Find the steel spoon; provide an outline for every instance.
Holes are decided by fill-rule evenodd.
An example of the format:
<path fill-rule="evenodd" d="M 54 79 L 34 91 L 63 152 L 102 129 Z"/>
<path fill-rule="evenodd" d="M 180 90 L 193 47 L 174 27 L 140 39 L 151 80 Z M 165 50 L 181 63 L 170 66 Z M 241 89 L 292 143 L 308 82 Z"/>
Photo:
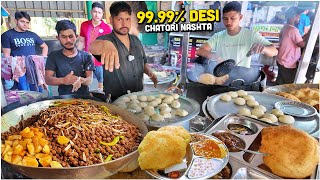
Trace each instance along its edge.
<path fill-rule="evenodd" d="M 234 147 L 242 151 L 247 152 L 253 154 L 255 154 L 264 156 L 268 156 L 271 154 L 265 153 L 264 153 L 257 151 L 248 150 L 235 146 Z"/>

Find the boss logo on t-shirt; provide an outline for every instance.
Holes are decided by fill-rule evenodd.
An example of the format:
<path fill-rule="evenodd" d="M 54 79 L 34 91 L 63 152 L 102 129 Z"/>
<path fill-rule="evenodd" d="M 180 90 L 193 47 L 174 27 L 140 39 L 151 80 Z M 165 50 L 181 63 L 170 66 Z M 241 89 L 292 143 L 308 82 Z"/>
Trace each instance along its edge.
<path fill-rule="evenodd" d="M 31 46 L 35 46 L 35 43 L 33 38 L 15 38 L 13 39 L 16 47 Z"/>

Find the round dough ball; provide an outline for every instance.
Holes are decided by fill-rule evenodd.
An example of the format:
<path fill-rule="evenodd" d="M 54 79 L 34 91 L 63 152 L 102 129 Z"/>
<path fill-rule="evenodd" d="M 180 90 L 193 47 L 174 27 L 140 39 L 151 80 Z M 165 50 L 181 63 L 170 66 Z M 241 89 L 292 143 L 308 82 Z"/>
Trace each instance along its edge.
<path fill-rule="evenodd" d="M 160 111 L 163 112 L 171 112 L 171 108 L 167 106 L 164 106 L 160 108 Z"/>
<path fill-rule="evenodd" d="M 267 110 L 263 105 L 258 105 L 253 108 L 255 109 L 260 109 L 264 112 L 268 111 Z"/>
<path fill-rule="evenodd" d="M 162 100 L 161 98 L 155 98 L 154 100 L 158 105 L 161 104 Z"/>
<path fill-rule="evenodd" d="M 283 123 L 289 124 L 293 124 L 295 121 L 294 117 L 289 115 L 282 115 L 280 116 L 279 117 L 279 121 Z"/>
<path fill-rule="evenodd" d="M 179 99 L 180 96 L 178 95 L 180 94 L 176 94 L 176 93 L 172 95 L 175 100 Z"/>
<path fill-rule="evenodd" d="M 125 109 L 127 109 L 127 105 L 125 103 L 123 104 L 116 105 L 119 107 Z"/>
<path fill-rule="evenodd" d="M 167 96 L 163 94 L 159 94 L 159 98 L 161 99 L 165 99 Z"/>
<path fill-rule="evenodd" d="M 137 99 L 137 95 L 130 95 L 127 97 L 131 100 L 136 100 Z"/>
<path fill-rule="evenodd" d="M 176 115 L 183 117 L 187 116 L 188 114 L 188 112 L 186 110 L 182 109 L 177 109 L 176 111 Z"/>
<path fill-rule="evenodd" d="M 139 100 L 135 99 L 130 102 L 132 102 L 136 104 L 139 104 L 141 102 Z"/>
<path fill-rule="evenodd" d="M 155 110 L 149 109 L 145 110 L 144 109 L 144 114 L 148 115 L 149 116 L 153 116 L 151 115 L 156 114 Z"/>
<path fill-rule="evenodd" d="M 249 99 L 247 102 L 247 105 L 250 107 L 254 107 L 259 105 L 259 103 L 257 101 Z"/>
<path fill-rule="evenodd" d="M 141 108 L 144 108 L 148 106 L 149 105 L 145 102 L 140 102 L 139 105 Z"/>
<path fill-rule="evenodd" d="M 158 106 L 158 103 L 154 101 L 152 101 L 148 103 L 149 106 L 153 106 L 154 107 Z"/>
<path fill-rule="evenodd" d="M 273 114 L 271 114 L 267 113 L 266 115 L 265 113 L 263 117 L 271 120 L 272 122 L 273 123 L 278 121 L 278 118 Z"/>
<path fill-rule="evenodd" d="M 227 95 L 228 95 L 232 98 L 234 98 L 238 97 L 238 94 L 236 92 L 232 91 L 228 92 Z"/>
<path fill-rule="evenodd" d="M 171 107 L 176 108 L 180 108 L 181 105 L 179 101 L 178 100 L 174 100 L 173 102 L 172 100 Z"/>
<path fill-rule="evenodd" d="M 263 122 L 273 123 L 270 119 L 266 118 L 262 118 L 259 120 L 265 121 Z"/>
<path fill-rule="evenodd" d="M 251 113 L 251 114 L 256 116 L 257 118 L 261 118 L 264 114 L 264 112 L 260 109 L 253 109 Z"/>
<path fill-rule="evenodd" d="M 148 98 L 146 97 L 148 96 L 142 95 L 138 97 L 138 100 L 143 102 L 147 101 Z"/>
<path fill-rule="evenodd" d="M 127 103 L 130 102 L 130 98 L 125 96 L 126 97 L 123 97 L 119 100 L 125 102 Z"/>
<path fill-rule="evenodd" d="M 149 116 L 143 113 L 141 113 L 137 115 L 143 122 L 144 120 L 144 122 L 149 120 L 151 118 Z"/>
<path fill-rule="evenodd" d="M 238 98 L 240 97 L 236 98 L 235 97 L 234 102 L 236 105 L 240 105 L 241 106 L 246 104 L 246 101 L 242 98 Z"/>
<path fill-rule="evenodd" d="M 152 101 L 157 97 L 152 96 L 148 96 L 147 101 L 151 102 Z"/>
<path fill-rule="evenodd" d="M 152 120 L 157 121 L 164 121 L 164 117 L 162 115 L 158 114 L 153 114 L 151 117 Z"/>
<path fill-rule="evenodd" d="M 252 115 L 247 116 L 253 118 L 258 119 L 258 117 L 254 115 L 250 114 Z"/>
<path fill-rule="evenodd" d="M 121 104 L 125 104 L 127 103 L 121 100 L 118 101 L 113 104 L 117 106 Z"/>
<path fill-rule="evenodd" d="M 231 101 L 232 98 L 230 98 L 232 97 L 226 94 L 224 94 L 220 96 L 220 100 L 227 102 Z"/>
<path fill-rule="evenodd" d="M 284 114 L 281 110 L 275 109 L 274 109 L 270 112 L 273 114 L 278 117 L 280 117 L 281 115 L 285 115 Z"/>
<path fill-rule="evenodd" d="M 165 118 L 171 118 L 172 116 L 173 115 L 169 112 L 160 112 L 161 115 Z"/>
<path fill-rule="evenodd" d="M 251 111 L 249 109 L 245 108 L 240 108 L 238 112 L 240 115 L 246 116 L 250 116 L 251 115 Z"/>
<path fill-rule="evenodd" d="M 154 107 L 152 106 L 147 106 L 143 109 L 146 110 L 150 109 L 148 110 L 154 110 Z"/>
<path fill-rule="evenodd" d="M 215 78 L 212 74 L 208 73 L 204 73 L 206 74 L 201 74 L 199 77 L 199 78 L 198 82 L 204 84 L 209 85 L 213 85 L 215 82 Z"/>
<path fill-rule="evenodd" d="M 162 102 L 164 103 L 171 104 L 174 99 L 172 96 L 167 96 Z"/>
<path fill-rule="evenodd" d="M 247 101 L 251 99 L 251 100 L 255 100 L 255 98 L 251 95 L 246 95 L 242 97 Z"/>
<path fill-rule="evenodd" d="M 130 102 L 127 107 L 129 108 L 127 109 L 132 109 L 137 106 L 140 106 L 138 104 L 131 102 Z"/>
<path fill-rule="evenodd" d="M 247 95 L 247 92 L 243 90 L 239 90 L 235 92 L 237 93 L 239 97 L 243 97 L 243 96 Z"/>
<path fill-rule="evenodd" d="M 129 109 L 131 109 L 135 111 L 135 113 L 138 113 L 142 111 L 142 108 L 141 107 L 137 105 L 138 106 L 135 106 Z"/>
<path fill-rule="evenodd" d="M 160 108 L 165 106 L 168 107 L 169 107 L 169 105 L 165 103 L 161 103 L 158 107 Z"/>

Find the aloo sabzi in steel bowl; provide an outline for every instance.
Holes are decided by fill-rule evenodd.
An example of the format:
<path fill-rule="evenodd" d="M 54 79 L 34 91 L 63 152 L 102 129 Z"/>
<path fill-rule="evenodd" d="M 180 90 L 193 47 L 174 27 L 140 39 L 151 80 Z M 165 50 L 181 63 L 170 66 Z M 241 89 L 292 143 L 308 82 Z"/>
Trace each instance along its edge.
<path fill-rule="evenodd" d="M 57 100 L 51 100 L 41 101 L 17 108 L 4 114 L 1 121 L 2 131 L 1 137 L 2 141 L 1 148 L 1 152 L 2 162 L 25 175 L 32 178 L 104 178 L 112 175 L 128 165 L 128 164 L 137 160 L 138 155 L 137 148 L 147 132 L 147 129 L 143 122 L 131 113 L 112 105 L 101 102 L 91 100 L 73 99 L 59 99 Z"/>

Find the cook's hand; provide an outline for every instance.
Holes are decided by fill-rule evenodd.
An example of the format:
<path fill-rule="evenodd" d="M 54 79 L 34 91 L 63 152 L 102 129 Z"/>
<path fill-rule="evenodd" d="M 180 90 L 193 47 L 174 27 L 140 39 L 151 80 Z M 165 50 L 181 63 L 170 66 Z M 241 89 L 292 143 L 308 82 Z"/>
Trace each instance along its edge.
<path fill-rule="evenodd" d="M 67 85 L 71 85 L 75 83 L 78 79 L 78 77 L 74 75 L 74 73 L 72 70 L 69 74 L 64 77 L 64 84 Z"/>
<path fill-rule="evenodd" d="M 155 89 L 157 86 L 158 81 L 157 76 L 153 73 L 152 72 L 150 76 L 149 74 L 149 77 L 152 81 L 154 84 Z"/>
<path fill-rule="evenodd" d="M 118 51 L 112 42 L 108 41 L 104 41 L 104 45 L 101 51 L 102 51 L 101 58 L 101 63 L 104 64 L 105 69 L 110 71 L 112 73 L 114 68 L 119 69 L 120 66 L 119 59 Z"/>
<path fill-rule="evenodd" d="M 255 54 L 259 54 L 263 53 L 263 51 L 265 47 L 264 45 L 258 43 L 254 43 L 250 49 L 251 52 L 250 55 Z"/>
<path fill-rule="evenodd" d="M 82 82 L 80 77 L 79 76 L 77 80 L 73 85 L 72 92 L 74 92 L 78 90 L 81 86 Z"/>

